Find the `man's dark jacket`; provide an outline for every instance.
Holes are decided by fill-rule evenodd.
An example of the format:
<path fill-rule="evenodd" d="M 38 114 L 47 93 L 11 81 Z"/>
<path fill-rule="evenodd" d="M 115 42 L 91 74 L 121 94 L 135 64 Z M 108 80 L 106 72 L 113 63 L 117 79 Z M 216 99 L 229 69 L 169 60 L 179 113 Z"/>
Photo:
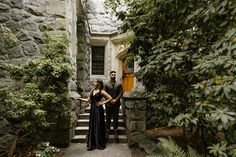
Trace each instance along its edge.
<path fill-rule="evenodd" d="M 120 83 L 116 81 L 115 81 L 114 85 L 112 80 L 111 80 L 105 84 L 105 90 L 112 98 L 117 100 L 116 104 L 120 104 L 120 100 L 123 95 L 123 89 L 121 83 Z"/>

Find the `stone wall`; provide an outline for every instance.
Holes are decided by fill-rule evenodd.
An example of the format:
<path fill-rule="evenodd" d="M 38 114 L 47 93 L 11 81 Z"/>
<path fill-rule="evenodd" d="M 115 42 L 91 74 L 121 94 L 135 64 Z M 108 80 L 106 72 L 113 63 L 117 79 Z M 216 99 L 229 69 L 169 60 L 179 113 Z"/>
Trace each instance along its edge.
<path fill-rule="evenodd" d="M 90 43 L 90 34 L 88 25 L 87 21 L 86 8 L 84 7 L 87 7 L 85 2 L 82 1 L 82 2 L 78 4 L 77 10 L 84 10 L 82 11 L 78 11 L 77 14 L 78 19 L 77 24 L 77 38 L 78 42 L 77 55 L 77 87 L 78 87 L 77 91 L 81 93 L 86 94 L 86 92 L 90 90 L 89 78 L 90 74 L 90 48 L 91 50 Z"/>
<path fill-rule="evenodd" d="M 147 102 L 145 97 L 143 97 L 143 93 L 139 91 L 131 91 L 133 92 L 128 92 L 124 93 L 123 98 L 122 104 L 124 109 L 125 121 L 128 144 L 130 146 L 139 146 L 139 142 L 144 140 L 145 139 L 146 123 L 146 108 Z"/>
<path fill-rule="evenodd" d="M 118 30 L 118 25 L 117 18 L 113 15 L 111 10 L 107 8 L 105 8 L 104 4 L 104 0 L 88 0 L 87 3 L 87 14 L 86 12 L 88 19 L 89 27 L 91 34 L 95 33 L 99 33 L 103 34 L 106 33 L 110 33 L 117 32 Z"/>
<path fill-rule="evenodd" d="M 0 21 L 1 29 L 6 29 L 7 33 L 3 33 L 1 30 L 0 43 L 1 47 L 0 48 L 0 59 L 8 61 L 14 59 L 31 57 L 36 55 L 40 55 L 40 51 L 42 47 L 43 42 L 42 41 L 42 32 L 45 28 L 45 22 L 48 18 L 45 16 L 46 10 L 46 6 L 45 8 L 46 3 L 44 0 L 36 2 L 37 1 L 9 0 L 0 0 Z M 8 33 L 14 33 L 15 37 L 12 45 L 8 39 L 10 34 Z"/>
<path fill-rule="evenodd" d="M 11 63 L 22 62 L 27 59 L 39 56 L 42 54 L 42 50 L 44 46 L 43 39 L 43 34 L 45 31 L 49 31 L 54 34 L 67 33 L 70 43 L 68 54 L 71 58 L 71 62 L 74 70 L 74 73 L 69 84 L 69 90 L 77 90 L 77 62 L 76 64 L 77 58 L 77 12 L 76 8 L 78 1 L 76 0 L 0 0 L 0 62 Z M 55 136 L 49 136 L 53 138 L 49 140 L 60 145 L 68 145 L 70 141 L 72 121 L 69 117 L 65 117 L 57 124 L 60 124 L 60 130 L 56 130 L 59 128 L 52 128 L 50 134 Z M 7 120 L 0 116 L 0 152 L 1 152 L 9 147 L 14 137 L 14 131 L 12 129 L 15 124 Z M 12 86 L 13 82 L 0 70 L 0 85 L 7 85 Z M 76 109 L 78 105 L 76 102 L 72 102 L 72 106 Z M 4 106 L 0 105 L 0 111 L 4 110 Z M 58 132 L 54 135 L 53 131 Z"/>
<path fill-rule="evenodd" d="M 46 28 L 46 22 L 50 23 L 46 14 L 46 1 L 42 0 L 38 1 L 32 0 L 25 1 L 21 0 L 0 0 L 0 60 L 3 62 L 13 62 L 22 60 L 30 58 L 36 56 L 40 56 L 43 45 L 43 41 L 42 37 L 43 33 L 42 31 Z M 13 130 L 15 124 L 2 117 L 0 119 L 0 152 L 1 152 L 8 148 L 14 138 L 15 131 Z M 12 86 L 13 82 L 2 73 L 1 72 L 0 79 L 0 85 L 7 85 Z M 5 107 L 0 104 L 0 110 L 3 111 Z"/>

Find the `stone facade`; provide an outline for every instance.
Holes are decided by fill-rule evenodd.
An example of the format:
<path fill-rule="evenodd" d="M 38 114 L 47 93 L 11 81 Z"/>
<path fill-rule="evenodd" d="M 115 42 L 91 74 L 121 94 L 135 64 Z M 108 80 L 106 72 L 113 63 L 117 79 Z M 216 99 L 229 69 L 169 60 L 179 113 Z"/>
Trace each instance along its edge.
<path fill-rule="evenodd" d="M 85 2 L 82 1 L 78 6 L 77 19 L 78 17 L 77 24 L 77 38 L 78 42 L 76 62 L 77 64 L 77 91 L 81 93 L 85 92 L 90 90 L 89 78 L 90 74 L 90 55 L 91 47 L 89 46 L 90 44 L 90 34 L 87 19 L 86 12 L 86 6 Z"/>
<path fill-rule="evenodd" d="M 11 0 L 0 0 L 0 7 L 1 19 L 0 17 L 1 35 L 0 44 L 3 45 L 0 49 L 0 59 L 2 60 L 9 61 L 15 59 L 32 57 L 33 56 L 40 55 L 40 51 L 43 43 L 42 40 L 42 30 L 45 26 L 44 21 L 46 20 L 46 16 L 42 16 L 46 14 L 46 1 L 40 1 L 40 3 L 35 1 Z"/>
<path fill-rule="evenodd" d="M 45 12 L 46 14 L 46 1 L 42 0 L 43 1 L 34 1 L 12 0 L 1 0 L 0 3 L 0 60 L 4 62 L 14 62 L 17 60 L 22 60 L 36 56 L 40 55 L 42 47 L 43 47 L 42 30 L 45 26 L 44 22 L 47 18 Z M 1 152 L 9 147 L 14 138 L 14 131 L 12 126 L 17 125 L 11 122 L 1 117 L 0 120 L 0 152 Z M 13 82 L 7 78 L 3 73 L 0 77 L 0 85 L 13 85 Z M 0 105 L 0 110 L 4 112 L 5 107 Z"/>
<path fill-rule="evenodd" d="M 110 34 L 116 32 L 118 32 L 118 26 L 117 19 L 112 13 L 110 9 L 106 8 L 105 7 L 103 2 L 105 1 L 103 0 L 91 0 L 87 1 L 87 14 L 89 26 L 91 34 L 96 33 L 104 34 L 106 33 Z"/>

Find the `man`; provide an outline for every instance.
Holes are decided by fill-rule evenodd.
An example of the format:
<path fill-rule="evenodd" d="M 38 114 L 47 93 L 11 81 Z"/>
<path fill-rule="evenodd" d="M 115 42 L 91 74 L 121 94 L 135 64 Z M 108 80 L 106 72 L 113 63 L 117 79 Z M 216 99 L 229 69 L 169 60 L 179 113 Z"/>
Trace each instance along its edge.
<path fill-rule="evenodd" d="M 111 71 L 110 74 L 110 81 L 105 84 L 105 90 L 112 98 L 112 100 L 104 106 L 106 106 L 106 140 L 108 141 L 110 131 L 111 121 L 111 116 L 113 119 L 114 137 L 117 143 L 119 142 L 118 131 L 118 121 L 119 109 L 121 104 L 120 100 L 123 94 L 123 89 L 121 83 L 117 82 L 116 79 L 116 71 Z"/>

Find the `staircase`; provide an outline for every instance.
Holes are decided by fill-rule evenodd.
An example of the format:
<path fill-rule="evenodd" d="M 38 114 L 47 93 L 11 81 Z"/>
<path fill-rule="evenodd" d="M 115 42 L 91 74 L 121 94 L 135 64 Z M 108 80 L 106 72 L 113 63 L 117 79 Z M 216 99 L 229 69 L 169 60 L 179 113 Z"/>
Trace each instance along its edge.
<path fill-rule="evenodd" d="M 85 108 L 85 112 L 79 115 L 79 119 L 77 121 L 75 129 L 75 135 L 72 140 L 71 142 L 74 143 L 86 143 L 86 136 L 88 132 L 89 121 L 89 117 L 90 107 L 86 107 L 88 108 Z M 126 132 L 123 118 L 121 109 L 120 107 L 119 117 L 119 121 L 118 119 L 119 124 L 118 128 L 119 138 L 119 143 L 126 143 L 127 141 Z M 109 137 L 109 139 L 108 143 L 113 143 L 115 142 L 113 130 L 113 119 L 111 122 L 111 129 Z M 105 109 L 104 112 L 105 114 Z M 106 117 L 106 114 L 105 115 Z"/>

